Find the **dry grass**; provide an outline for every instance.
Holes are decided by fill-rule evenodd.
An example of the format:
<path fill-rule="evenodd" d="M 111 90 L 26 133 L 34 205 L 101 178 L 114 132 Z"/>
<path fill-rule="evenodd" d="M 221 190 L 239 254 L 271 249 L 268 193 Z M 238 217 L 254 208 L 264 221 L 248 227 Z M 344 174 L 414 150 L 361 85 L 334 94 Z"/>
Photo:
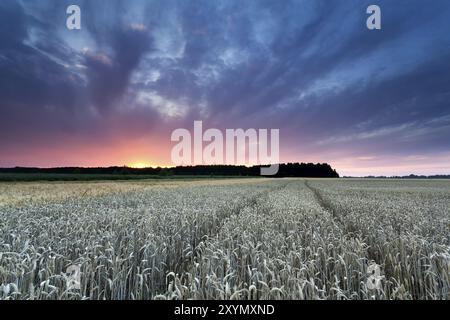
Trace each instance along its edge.
<path fill-rule="evenodd" d="M 140 180 L 124 181 L 70 182 L 22 182 L 0 183 L 0 207 L 9 205 L 18 206 L 22 206 L 32 203 L 53 202 L 66 200 L 70 198 L 85 198 L 102 196 L 107 194 L 131 192 L 150 188 L 186 186 L 191 185 L 221 185 L 243 183 L 251 183 L 261 181 L 261 179 L 255 179 L 252 178 L 248 179 L 188 180 Z"/>

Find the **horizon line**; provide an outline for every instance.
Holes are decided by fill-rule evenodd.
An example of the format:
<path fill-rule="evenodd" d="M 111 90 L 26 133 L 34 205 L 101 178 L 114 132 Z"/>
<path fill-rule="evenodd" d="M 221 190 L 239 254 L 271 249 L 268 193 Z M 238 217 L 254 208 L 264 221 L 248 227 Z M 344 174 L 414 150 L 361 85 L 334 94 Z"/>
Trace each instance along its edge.
<path fill-rule="evenodd" d="M 140 171 L 148 169 L 170 169 L 182 167 L 193 167 L 208 166 L 212 167 L 216 166 L 237 167 L 244 167 L 248 168 L 255 167 L 270 166 L 271 164 L 242 165 L 228 164 L 199 164 L 195 165 L 167 166 L 134 167 L 127 165 L 96 166 L 58 166 L 50 167 L 28 166 L 0 167 L 0 170 L 29 169 L 45 170 L 60 169 L 98 169 L 121 168 L 125 168 Z M 400 178 L 409 177 L 450 177 L 450 173 L 440 174 L 437 173 L 433 174 L 423 174 L 409 173 L 411 174 L 397 175 L 374 175 L 370 174 L 366 175 L 343 175 L 339 178 L 390 178 L 402 177 Z M 277 165 L 298 164 L 329 165 L 336 173 L 340 174 L 331 164 L 324 162 L 287 162 L 281 163 L 281 162 Z"/>

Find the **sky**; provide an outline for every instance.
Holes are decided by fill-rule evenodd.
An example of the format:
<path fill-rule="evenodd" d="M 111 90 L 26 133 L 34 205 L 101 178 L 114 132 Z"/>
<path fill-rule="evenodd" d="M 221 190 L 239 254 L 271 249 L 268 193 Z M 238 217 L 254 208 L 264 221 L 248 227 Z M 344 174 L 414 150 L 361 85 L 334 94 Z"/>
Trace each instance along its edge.
<path fill-rule="evenodd" d="M 0 167 L 29 166 L 49 167 L 74 166 L 171 166 L 171 133 L 178 128 L 192 129 L 195 120 L 202 120 L 204 128 L 263 128 L 280 130 L 280 161 L 285 162 L 327 162 L 342 175 L 450 174 L 450 2 L 446 0 L 347 1 L 335 0 L 196 0 L 189 1 L 159 0 L 69 0 L 1 0 L 0 8 Z M 75 4 L 81 8 L 81 30 L 70 30 L 66 28 L 67 6 Z M 368 30 L 366 8 L 374 3 L 381 8 L 381 30 Z"/>

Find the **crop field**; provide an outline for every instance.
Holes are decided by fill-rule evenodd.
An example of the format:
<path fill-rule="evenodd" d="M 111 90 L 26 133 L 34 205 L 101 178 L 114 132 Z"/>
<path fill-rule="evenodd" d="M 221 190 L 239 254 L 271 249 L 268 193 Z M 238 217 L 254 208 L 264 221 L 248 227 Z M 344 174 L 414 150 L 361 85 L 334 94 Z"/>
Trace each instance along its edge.
<path fill-rule="evenodd" d="M 317 299 L 450 299 L 450 181 L 442 180 L 290 179 L 274 179 L 257 178 L 191 181 L 58 182 L 0 183 L 0 299 Z M 73 275 L 66 273 L 71 265 L 80 269 L 77 286 L 72 286 Z"/>

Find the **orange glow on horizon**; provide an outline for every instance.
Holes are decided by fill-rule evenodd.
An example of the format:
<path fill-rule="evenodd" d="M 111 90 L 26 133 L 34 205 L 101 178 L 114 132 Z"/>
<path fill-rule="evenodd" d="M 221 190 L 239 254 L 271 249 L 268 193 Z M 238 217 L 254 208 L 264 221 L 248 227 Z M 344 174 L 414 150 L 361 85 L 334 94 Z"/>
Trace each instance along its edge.
<path fill-rule="evenodd" d="M 131 163 L 127 165 L 128 167 L 136 169 L 142 169 L 146 168 L 155 167 L 155 166 L 149 163 L 143 162 L 134 162 L 136 163 Z"/>

